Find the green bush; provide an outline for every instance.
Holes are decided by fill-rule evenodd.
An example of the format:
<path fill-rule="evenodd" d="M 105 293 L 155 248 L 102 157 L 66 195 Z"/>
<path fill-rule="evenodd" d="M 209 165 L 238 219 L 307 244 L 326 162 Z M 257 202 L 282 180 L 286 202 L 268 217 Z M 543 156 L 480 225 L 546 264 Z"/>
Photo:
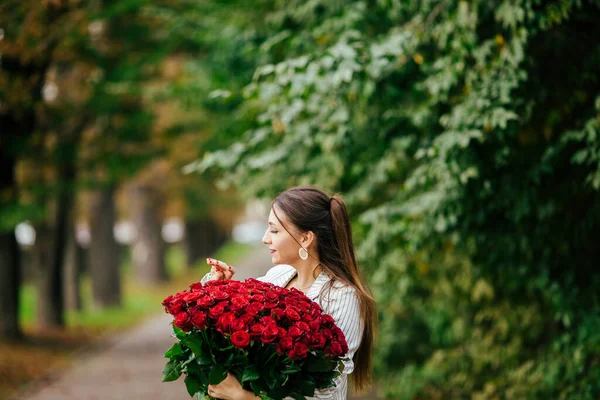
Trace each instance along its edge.
<path fill-rule="evenodd" d="M 360 260 L 368 272 L 379 306 L 381 325 L 376 374 L 389 399 L 438 398 L 565 398 L 595 399 L 600 397 L 600 272 L 598 268 L 600 224 L 600 3 L 589 1 L 329 1 L 275 3 L 264 19 L 271 33 L 255 51 L 257 58 L 270 60 L 256 70 L 238 116 L 248 130 L 227 149 L 208 154 L 195 166 L 201 170 L 219 165 L 227 171 L 222 183 L 236 183 L 249 194 L 269 197 L 295 184 L 317 184 L 343 193 L 352 210 Z"/>

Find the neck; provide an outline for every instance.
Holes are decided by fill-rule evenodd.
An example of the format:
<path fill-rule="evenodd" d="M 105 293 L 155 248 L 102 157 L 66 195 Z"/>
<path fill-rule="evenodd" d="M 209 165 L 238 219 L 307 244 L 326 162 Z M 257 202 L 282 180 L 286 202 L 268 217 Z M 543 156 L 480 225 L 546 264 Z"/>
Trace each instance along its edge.
<path fill-rule="evenodd" d="M 299 288 L 303 288 L 310 287 L 314 282 L 322 270 L 322 268 L 319 261 L 310 257 L 306 260 L 298 260 L 293 266 L 296 270 L 298 274 L 296 279 L 295 286 Z"/>

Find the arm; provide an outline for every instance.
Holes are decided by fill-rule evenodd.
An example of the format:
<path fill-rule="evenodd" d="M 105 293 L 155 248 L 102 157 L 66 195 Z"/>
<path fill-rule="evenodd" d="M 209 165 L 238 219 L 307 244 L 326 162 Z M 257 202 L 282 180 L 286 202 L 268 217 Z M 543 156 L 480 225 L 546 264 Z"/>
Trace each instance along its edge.
<path fill-rule="evenodd" d="M 225 400 L 260 400 L 260 398 L 256 396 L 251 392 L 243 389 L 236 377 L 228 373 L 227 378 L 217 385 L 209 385 L 208 388 L 209 395 L 214 398 Z"/>
<path fill-rule="evenodd" d="M 315 391 L 313 399 L 331 399 L 337 393 L 343 394 L 347 392 L 347 386 L 348 382 L 347 377 L 354 369 L 354 365 L 352 358 L 359 347 L 361 342 L 364 329 L 364 323 L 361 318 L 360 309 L 360 305 L 354 289 L 350 287 L 339 287 L 331 290 L 331 292 L 326 292 L 324 300 L 320 302 L 325 312 L 333 317 L 337 326 L 342 330 L 346 339 L 348 346 L 348 353 L 344 356 L 349 359 L 344 362 L 344 366 L 342 371 L 342 375 L 334 379 L 335 387 Z"/>

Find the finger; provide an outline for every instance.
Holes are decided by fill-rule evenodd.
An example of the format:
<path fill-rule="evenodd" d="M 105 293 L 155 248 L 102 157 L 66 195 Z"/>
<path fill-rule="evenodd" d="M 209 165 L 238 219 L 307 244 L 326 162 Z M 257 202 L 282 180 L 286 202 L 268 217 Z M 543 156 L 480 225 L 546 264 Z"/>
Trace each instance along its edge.
<path fill-rule="evenodd" d="M 209 258 L 207 258 L 207 262 L 208 264 L 219 268 L 224 271 L 229 269 L 229 266 L 225 263 L 221 261 L 215 259 Z"/>
<path fill-rule="evenodd" d="M 225 277 L 222 271 L 219 269 L 213 266 L 211 266 L 211 279 L 214 280 L 220 280 L 225 278 Z"/>
<path fill-rule="evenodd" d="M 234 268 L 230 266 L 228 270 L 224 272 L 225 279 L 232 279 L 233 275 L 235 274 L 235 270 Z"/>

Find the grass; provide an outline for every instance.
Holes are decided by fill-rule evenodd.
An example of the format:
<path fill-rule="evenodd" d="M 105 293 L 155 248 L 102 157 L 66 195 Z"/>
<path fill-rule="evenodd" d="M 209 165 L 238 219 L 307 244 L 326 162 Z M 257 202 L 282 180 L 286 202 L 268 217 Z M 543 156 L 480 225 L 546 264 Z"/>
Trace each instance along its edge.
<path fill-rule="evenodd" d="M 184 249 L 178 246 L 171 246 L 167 252 L 166 259 L 168 275 L 172 278 L 167 282 L 151 286 L 137 284 L 131 273 L 131 259 L 124 257 L 122 268 L 123 274 L 123 307 L 98 310 L 92 309 L 91 283 L 88 277 L 82 279 L 81 288 L 83 311 L 66 311 L 66 328 L 62 330 L 39 330 L 35 325 L 37 297 L 35 287 L 30 284 L 22 286 L 20 302 L 20 320 L 27 339 L 20 343 L 0 343 L 0 400 L 7 398 L 25 384 L 41 379 L 51 371 L 56 371 L 64 368 L 75 351 L 90 345 L 96 341 L 100 335 L 117 332 L 136 325 L 149 316 L 163 312 L 161 302 L 168 295 L 188 288 L 190 284 L 199 280 L 209 269 L 205 262 L 200 262 L 191 269 L 186 268 Z M 252 248 L 247 245 L 230 242 L 220 248 L 212 257 L 219 259 L 226 260 L 230 263 L 236 263 Z"/>

